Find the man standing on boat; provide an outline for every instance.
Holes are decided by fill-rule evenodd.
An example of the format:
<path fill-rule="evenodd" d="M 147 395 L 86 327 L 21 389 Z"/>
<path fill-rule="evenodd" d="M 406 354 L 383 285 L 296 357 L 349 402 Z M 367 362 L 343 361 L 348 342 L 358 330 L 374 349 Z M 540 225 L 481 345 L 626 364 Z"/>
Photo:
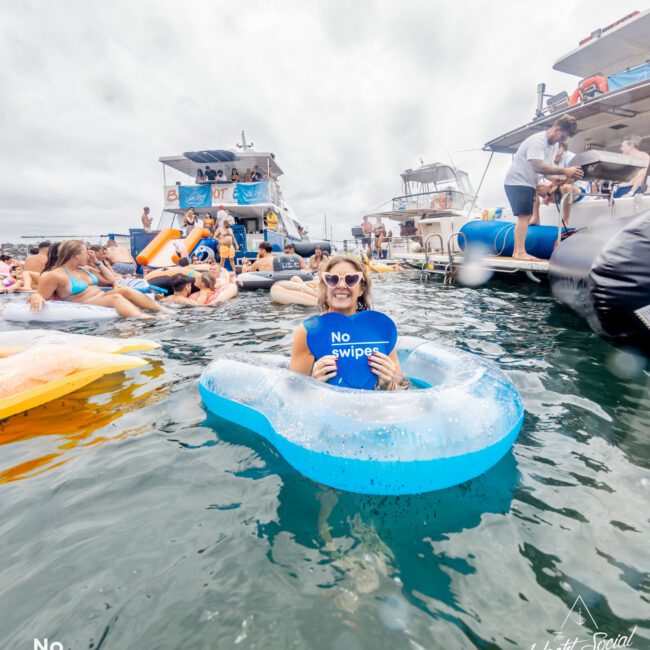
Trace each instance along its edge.
<path fill-rule="evenodd" d="M 141 219 L 145 232 L 150 232 L 151 230 L 153 221 L 150 215 L 150 207 L 143 207 L 143 213 Z"/>
<path fill-rule="evenodd" d="M 364 215 L 361 227 L 363 237 L 361 241 L 362 245 L 366 250 L 369 254 L 371 251 L 371 241 L 373 230 L 373 225 L 369 221 L 369 217 Z"/>
<path fill-rule="evenodd" d="M 577 134 L 577 122 L 572 116 L 564 115 L 547 130 L 530 136 L 523 141 L 519 147 L 504 180 L 504 189 L 517 221 L 514 232 L 514 245 L 513 258 L 530 261 L 538 261 L 535 257 L 528 254 L 525 249 L 526 235 L 533 211 L 536 189 L 540 175 L 557 176 L 564 176 L 569 180 L 576 180 L 582 177 L 583 173 L 580 167 L 557 168 L 553 164 L 558 144 Z"/>

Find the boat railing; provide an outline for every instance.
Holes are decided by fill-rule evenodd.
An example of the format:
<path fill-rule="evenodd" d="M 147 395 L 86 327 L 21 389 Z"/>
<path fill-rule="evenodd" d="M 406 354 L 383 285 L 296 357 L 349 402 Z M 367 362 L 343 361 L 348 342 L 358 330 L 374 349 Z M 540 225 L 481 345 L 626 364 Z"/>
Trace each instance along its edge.
<path fill-rule="evenodd" d="M 393 211 L 415 210 L 422 209 L 457 210 L 463 210 L 468 202 L 466 195 L 458 190 L 448 189 L 443 190 L 431 191 L 394 197 L 392 201 L 392 207 Z"/>

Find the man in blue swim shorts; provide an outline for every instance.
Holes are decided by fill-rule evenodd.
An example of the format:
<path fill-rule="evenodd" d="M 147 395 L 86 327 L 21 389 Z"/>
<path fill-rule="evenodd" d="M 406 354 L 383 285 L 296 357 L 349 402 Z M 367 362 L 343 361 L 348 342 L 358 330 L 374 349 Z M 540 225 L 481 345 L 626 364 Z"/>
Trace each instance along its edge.
<path fill-rule="evenodd" d="M 136 263 L 128 250 L 119 246 L 117 242 L 113 240 L 109 240 L 106 244 L 105 257 L 110 263 L 112 270 L 119 275 L 126 276 L 134 275 L 136 271 Z"/>
<path fill-rule="evenodd" d="M 559 119 L 547 130 L 531 135 L 522 142 L 515 155 L 504 181 L 504 189 L 513 212 L 517 219 L 514 234 L 514 245 L 513 258 L 522 260 L 537 261 L 535 257 L 528 254 L 525 249 L 525 242 L 527 231 L 533 212 L 536 188 L 540 179 L 539 175 L 563 176 L 570 180 L 580 179 L 584 175 L 580 167 L 557 168 L 553 164 L 557 150 L 557 145 L 577 133 L 577 123 L 574 117 L 566 115 Z"/>

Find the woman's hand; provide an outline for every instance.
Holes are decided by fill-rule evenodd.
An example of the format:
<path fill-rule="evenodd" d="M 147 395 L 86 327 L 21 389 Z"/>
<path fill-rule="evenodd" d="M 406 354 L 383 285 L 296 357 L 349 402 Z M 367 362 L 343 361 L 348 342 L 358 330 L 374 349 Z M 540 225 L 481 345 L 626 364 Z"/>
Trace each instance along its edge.
<path fill-rule="evenodd" d="M 97 265 L 98 261 L 95 251 L 89 250 L 88 251 L 88 255 L 89 263 L 94 264 L 92 265 Z"/>
<path fill-rule="evenodd" d="M 322 382 L 326 382 L 336 376 L 337 372 L 337 365 L 336 358 L 332 355 L 326 355 L 317 360 L 314 364 L 311 373 L 311 377 Z"/>
<path fill-rule="evenodd" d="M 396 385 L 396 379 L 397 369 L 395 364 L 389 356 L 378 351 L 368 357 L 368 362 L 370 366 L 370 370 L 379 378 L 378 387 L 385 390 L 393 390 Z"/>
<path fill-rule="evenodd" d="M 34 313 L 40 312 L 46 301 L 42 296 L 36 293 L 28 298 L 27 302 L 30 307 L 30 310 Z"/>

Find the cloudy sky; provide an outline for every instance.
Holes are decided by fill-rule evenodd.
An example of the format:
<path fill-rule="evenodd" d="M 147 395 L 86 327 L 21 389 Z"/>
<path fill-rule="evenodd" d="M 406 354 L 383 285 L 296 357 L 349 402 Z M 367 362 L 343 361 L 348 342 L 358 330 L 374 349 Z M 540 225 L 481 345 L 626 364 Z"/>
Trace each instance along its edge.
<path fill-rule="evenodd" d="M 281 181 L 286 198 L 315 235 L 320 235 L 325 212 L 337 238 L 349 235 L 349 226 L 400 191 L 399 171 L 424 162 L 452 160 L 467 171 L 477 186 L 489 155 L 479 150 L 486 141 L 533 118 L 536 84 L 545 81 L 550 92 L 573 91 L 578 79 L 551 70 L 554 60 L 576 47 L 580 38 L 636 9 L 646 9 L 639 0 L 503 1 L 344 2 L 337 0 L 314 2 L 262 2 L 94 1 L 0 0 L 0 241 L 18 240 L 20 235 L 92 235 L 138 227 L 142 206 L 149 205 L 157 217 L 162 211 L 162 172 L 158 157 L 192 150 L 234 147 L 243 128 L 259 150 L 273 151 L 285 173 Z M 504 204 L 501 183 L 509 157 L 496 155 L 479 197 L 484 207 Z"/>

